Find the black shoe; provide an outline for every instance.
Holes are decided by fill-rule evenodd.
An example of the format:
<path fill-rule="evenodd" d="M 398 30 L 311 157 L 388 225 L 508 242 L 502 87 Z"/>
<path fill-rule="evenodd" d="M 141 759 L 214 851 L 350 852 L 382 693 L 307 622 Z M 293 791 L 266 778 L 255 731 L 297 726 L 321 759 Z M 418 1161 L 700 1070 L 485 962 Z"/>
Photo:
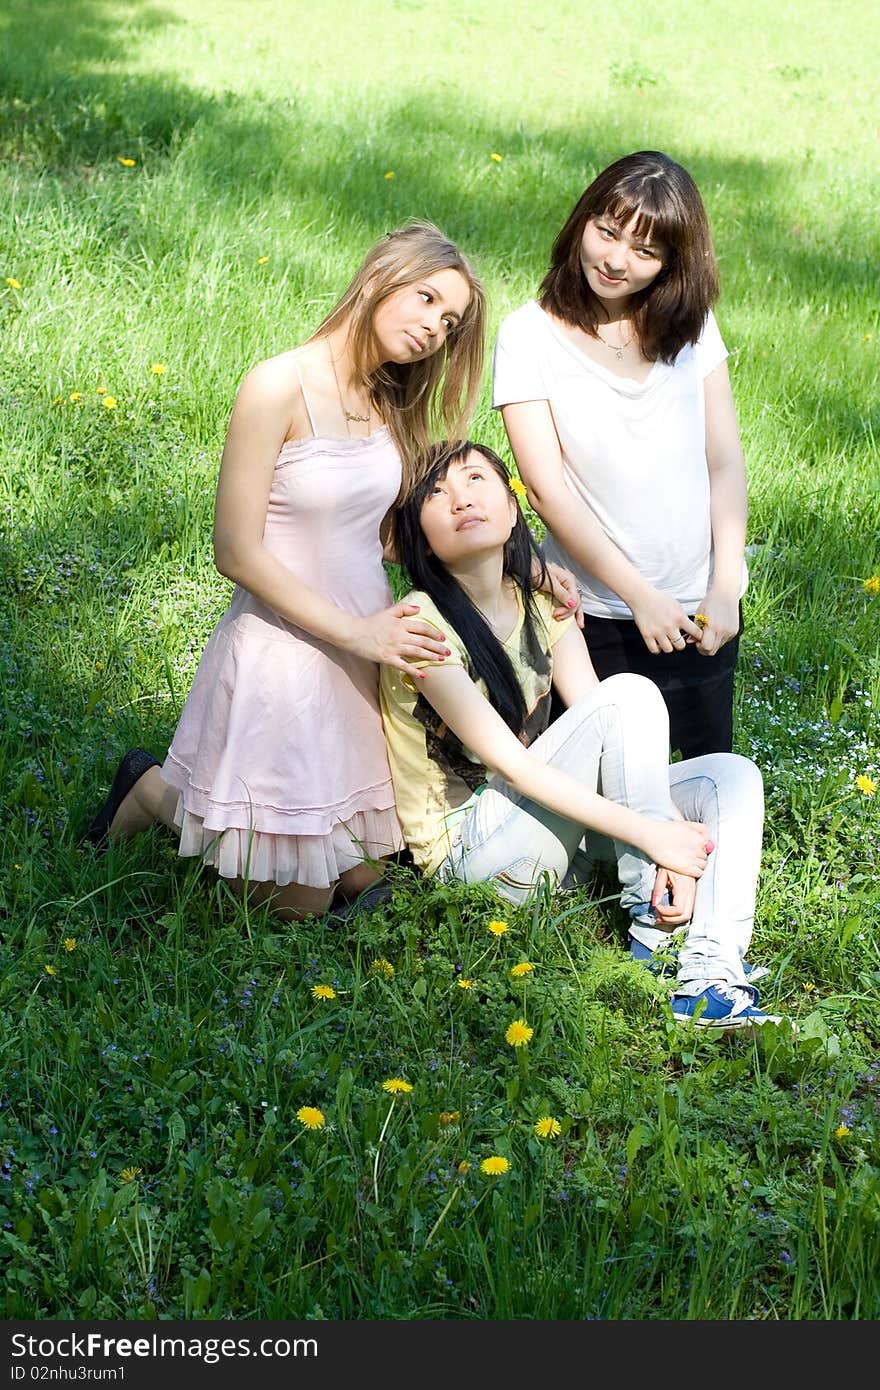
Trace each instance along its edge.
<path fill-rule="evenodd" d="M 107 798 L 90 822 L 82 837 L 82 841 L 97 846 L 103 846 L 107 839 L 111 823 L 119 807 L 127 794 L 149 768 L 160 765 L 156 759 L 142 749 L 134 748 L 125 753 L 118 766 Z"/>
<path fill-rule="evenodd" d="M 354 899 L 347 901 L 332 909 L 327 914 L 328 918 L 344 921 L 349 920 L 362 912 L 368 912 L 391 899 L 393 891 L 393 884 L 386 878 L 382 878 L 364 890 Z"/>

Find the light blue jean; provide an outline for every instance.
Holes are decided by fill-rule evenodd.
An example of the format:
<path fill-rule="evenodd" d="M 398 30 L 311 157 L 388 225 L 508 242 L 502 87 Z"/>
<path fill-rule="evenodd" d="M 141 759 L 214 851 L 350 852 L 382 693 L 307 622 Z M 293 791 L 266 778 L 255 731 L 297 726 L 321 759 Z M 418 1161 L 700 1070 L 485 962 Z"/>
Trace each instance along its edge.
<path fill-rule="evenodd" d="M 658 820 L 672 820 L 676 809 L 686 820 L 703 822 L 715 848 L 697 885 L 694 911 L 679 951 L 677 994 L 696 995 L 712 980 L 747 986 L 741 964 L 751 940 L 763 825 L 763 784 L 756 764 L 736 754 L 717 753 L 669 765 L 668 713 L 657 688 L 647 678 L 627 673 L 608 677 L 556 720 L 530 747 L 530 753 L 612 800 Z M 554 886 L 583 879 L 601 859 L 616 859 L 623 908 L 631 915 L 631 935 L 652 949 L 669 941 L 669 933 L 654 926 L 650 906 L 657 866 L 630 844 L 608 840 L 516 793 L 501 777 L 493 776 L 460 823 L 460 837 L 437 872 L 445 881 L 492 882 L 501 896 L 515 905 L 529 899 L 545 872 Z"/>

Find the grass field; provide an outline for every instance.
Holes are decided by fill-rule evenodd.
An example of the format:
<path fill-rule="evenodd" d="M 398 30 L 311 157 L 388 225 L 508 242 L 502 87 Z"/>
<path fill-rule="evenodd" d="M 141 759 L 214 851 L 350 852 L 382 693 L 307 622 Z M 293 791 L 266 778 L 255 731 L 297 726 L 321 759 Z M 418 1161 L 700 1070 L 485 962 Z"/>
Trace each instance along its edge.
<path fill-rule="evenodd" d="M 875 1319 L 880 1315 L 880 953 L 878 949 L 880 516 L 876 11 L 865 1 L 672 0 L 627 14 L 602 0 L 588 6 L 366 0 L 362 5 L 214 1 L 4 0 L 0 8 L 0 409 L 0 658 L 1 670 L 0 1244 L 5 1318 Z M 488 890 L 424 885 L 401 872 L 390 906 L 349 923 L 285 927 L 236 903 L 157 832 L 101 857 L 76 849 L 76 831 L 131 743 L 164 754 L 201 649 L 230 592 L 211 564 L 212 489 L 236 385 L 254 361 L 297 343 L 338 295 L 374 237 L 415 215 L 433 218 L 468 251 L 489 287 L 492 325 L 536 290 L 553 236 L 585 183 L 612 158 L 638 148 L 662 148 L 690 168 L 707 202 L 723 274 L 718 316 L 728 347 L 750 478 L 750 584 L 737 695 L 737 746 L 761 765 L 769 808 L 753 957 L 772 968 L 761 999 L 799 1024 L 717 1043 L 674 1027 L 661 984 L 629 960 L 612 885 L 506 912 Z M 473 432 L 506 453 L 486 387 Z M 535 1030 L 526 1048 L 508 1047 L 504 1031 L 519 1017 Z"/>

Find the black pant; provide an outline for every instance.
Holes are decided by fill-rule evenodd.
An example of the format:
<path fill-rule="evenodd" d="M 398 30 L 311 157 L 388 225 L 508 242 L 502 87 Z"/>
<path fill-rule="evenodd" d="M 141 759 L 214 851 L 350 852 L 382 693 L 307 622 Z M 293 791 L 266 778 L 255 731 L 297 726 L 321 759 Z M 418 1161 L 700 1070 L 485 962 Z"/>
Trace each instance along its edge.
<path fill-rule="evenodd" d="M 743 629 L 741 604 L 739 633 L 712 656 L 701 656 L 693 643 L 681 651 L 653 654 L 649 652 L 634 621 L 585 616 L 584 637 L 599 679 L 622 672 L 633 672 L 650 678 L 659 688 L 669 713 L 671 750 L 686 759 L 708 753 L 732 751 L 734 677 L 738 654 L 739 636 Z M 550 719 L 558 717 L 565 707 L 555 694 Z"/>

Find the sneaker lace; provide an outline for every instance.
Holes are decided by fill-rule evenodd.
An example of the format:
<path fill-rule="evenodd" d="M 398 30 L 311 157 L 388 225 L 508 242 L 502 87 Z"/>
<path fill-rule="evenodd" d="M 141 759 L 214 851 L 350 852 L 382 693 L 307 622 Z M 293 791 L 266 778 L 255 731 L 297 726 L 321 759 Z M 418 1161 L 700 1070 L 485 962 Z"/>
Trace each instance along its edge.
<path fill-rule="evenodd" d="M 715 987 L 718 994 L 731 1004 L 730 1014 L 734 1016 L 743 1012 L 757 1003 L 757 994 L 753 988 L 726 984 L 720 984 Z"/>

